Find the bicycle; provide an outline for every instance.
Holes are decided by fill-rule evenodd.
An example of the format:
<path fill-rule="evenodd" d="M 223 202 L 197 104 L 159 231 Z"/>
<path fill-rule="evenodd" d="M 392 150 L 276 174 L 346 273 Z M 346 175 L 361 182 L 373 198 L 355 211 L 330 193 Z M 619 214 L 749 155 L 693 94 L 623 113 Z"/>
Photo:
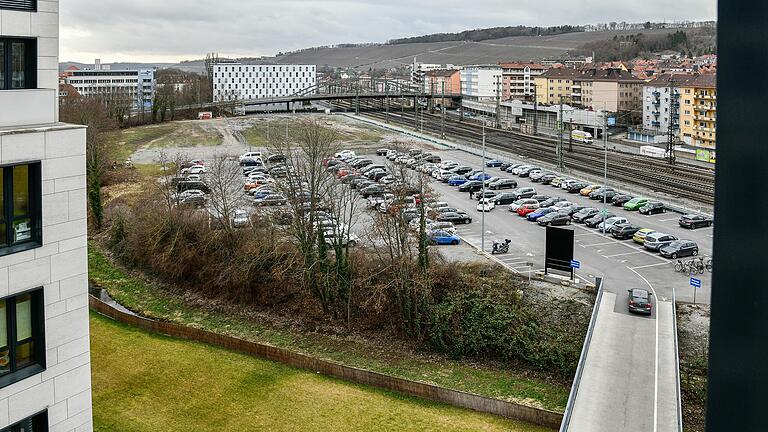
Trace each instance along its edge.
<path fill-rule="evenodd" d="M 713 269 L 713 262 L 712 257 L 707 256 L 702 259 L 704 263 L 705 269 L 711 273 Z"/>

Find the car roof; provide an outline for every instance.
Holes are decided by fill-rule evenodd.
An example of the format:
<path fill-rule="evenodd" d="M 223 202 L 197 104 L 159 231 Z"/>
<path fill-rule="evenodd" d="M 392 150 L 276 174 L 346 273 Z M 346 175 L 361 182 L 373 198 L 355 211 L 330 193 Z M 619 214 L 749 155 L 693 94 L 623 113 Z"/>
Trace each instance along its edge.
<path fill-rule="evenodd" d="M 631 288 L 631 293 L 633 297 L 639 297 L 648 298 L 649 294 L 648 290 L 647 290 L 640 288 Z"/>

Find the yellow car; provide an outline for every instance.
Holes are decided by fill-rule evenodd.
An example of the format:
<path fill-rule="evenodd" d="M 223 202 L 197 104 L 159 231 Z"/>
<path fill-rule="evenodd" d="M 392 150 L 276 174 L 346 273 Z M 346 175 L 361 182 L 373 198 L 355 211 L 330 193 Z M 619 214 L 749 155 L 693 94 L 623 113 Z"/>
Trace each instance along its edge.
<path fill-rule="evenodd" d="M 601 187 L 600 185 L 590 185 L 580 190 L 580 194 L 583 196 L 589 196 L 590 193 L 597 189 Z"/>
<path fill-rule="evenodd" d="M 632 238 L 634 242 L 635 242 L 642 245 L 645 243 L 645 239 L 647 235 L 652 233 L 656 231 L 649 229 L 645 229 L 645 228 L 637 231 Z"/>

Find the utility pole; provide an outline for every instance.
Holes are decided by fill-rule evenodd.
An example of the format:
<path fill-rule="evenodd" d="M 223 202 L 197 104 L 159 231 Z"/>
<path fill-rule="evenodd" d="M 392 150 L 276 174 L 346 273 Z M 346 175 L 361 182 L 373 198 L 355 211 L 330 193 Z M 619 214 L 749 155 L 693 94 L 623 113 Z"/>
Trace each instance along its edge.
<path fill-rule="evenodd" d="M 538 119 L 538 108 L 537 88 L 534 84 L 534 111 L 533 124 L 533 128 L 532 135 L 537 135 Z"/>
<path fill-rule="evenodd" d="M 603 137 L 604 141 L 604 181 L 603 188 L 607 188 L 608 157 L 608 132 L 607 134 L 608 119 L 607 112 L 604 107 L 603 113 L 604 121 Z M 602 227 L 603 233 L 607 235 L 605 228 L 605 224 L 607 208 L 607 193 L 603 193 L 603 198 L 602 221 L 603 224 Z"/>
<path fill-rule="evenodd" d="M 569 147 L 568 149 L 569 153 L 573 151 L 573 135 L 572 133 L 574 129 L 573 127 L 572 116 L 569 119 L 569 129 L 568 127 L 569 133 Z"/>
<path fill-rule="evenodd" d="M 355 91 L 355 105 L 356 103 L 355 111 L 356 115 L 359 115 L 360 104 L 359 97 L 360 83 L 359 78 L 358 76 L 356 80 Z"/>
<path fill-rule="evenodd" d="M 669 82 L 669 94 L 670 101 L 668 123 L 668 127 L 667 158 L 670 165 L 676 165 L 675 146 L 675 131 L 674 124 L 675 118 L 679 119 L 679 97 L 675 95 L 675 86 L 674 75 L 671 75 Z"/>
<path fill-rule="evenodd" d="M 483 117 L 482 138 L 482 168 L 483 178 L 481 199 L 480 202 L 482 203 L 485 198 L 485 194 L 486 190 L 485 185 L 486 155 L 486 138 L 485 125 L 486 121 Z M 485 211 L 481 211 L 481 250 L 485 253 Z"/>

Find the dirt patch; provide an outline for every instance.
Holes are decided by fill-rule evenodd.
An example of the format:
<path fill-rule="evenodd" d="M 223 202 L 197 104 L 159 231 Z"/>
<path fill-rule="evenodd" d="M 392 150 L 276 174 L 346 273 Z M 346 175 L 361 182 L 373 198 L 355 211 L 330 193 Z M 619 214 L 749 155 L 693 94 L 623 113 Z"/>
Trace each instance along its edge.
<path fill-rule="evenodd" d="M 705 408 L 706 402 L 710 312 L 709 305 L 678 304 L 677 312 L 680 364 L 683 418 L 685 430 L 697 432 L 705 430 Z"/>

